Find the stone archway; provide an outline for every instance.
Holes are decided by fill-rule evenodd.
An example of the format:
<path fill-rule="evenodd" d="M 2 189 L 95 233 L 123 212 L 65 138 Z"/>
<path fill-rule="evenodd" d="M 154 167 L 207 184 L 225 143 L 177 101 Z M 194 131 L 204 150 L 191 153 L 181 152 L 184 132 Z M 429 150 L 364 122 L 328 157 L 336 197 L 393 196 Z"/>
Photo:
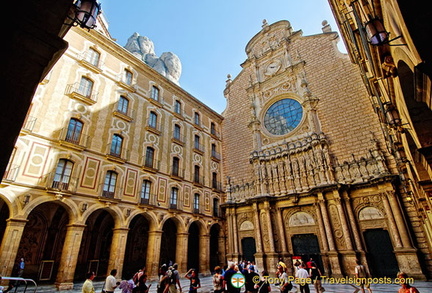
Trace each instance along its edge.
<path fill-rule="evenodd" d="M 146 266 L 147 254 L 148 243 L 150 224 L 148 219 L 143 215 L 138 215 L 130 222 L 125 253 L 123 270 L 122 275 L 124 279 L 130 279 L 136 271 Z"/>
<path fill-rule="evenodd" d="M 195 221 L 190 225 L 189 230 L 188 240 L 187 261 L 187 269 L 194 268 L 199 272 L 200 266 L 200 261 L 199 257 L 200 253 L 200 228 L 197 222 Z"/>
<path fill-rule="evenodd" d="M 88 218 L 86 222 L 86 226 L 84 230 L 74 278 L 76 280 L 84 280 L 86 272 L 91 271 L 95 272 L 97 276 L 105 276 L 108 271 L 108 267 L 110 256 L 110 252 L 113 235 L 114 221 L 112 215 L 105 210 L 101 209 L 92 213 Z"/>
<path fill-rule="evenodd" d="M 163 231 L 161 243 L 160 256 L 160 264 L 170 264 L 174 263 L 176 259 L 177 241 L 177 233 L 178 231 L 176 223 L 171 217 L 164 223 L 163 227 Z"/>
<path fill-rule="evenodd" d="M 40 205 L 31 211 L 28 217 L 28 221 L 24 229 L 17 253 L 17 259 L 21 258 L 25 259 L 26 264 L 23 276 L 40 281 L 54 282 L 61 260 L 62 251 L 69 221 L 69 216 L 64 207 L 54 202 L 48 202 Z M 13 271 L 12 275 L 15 275 Z"/>

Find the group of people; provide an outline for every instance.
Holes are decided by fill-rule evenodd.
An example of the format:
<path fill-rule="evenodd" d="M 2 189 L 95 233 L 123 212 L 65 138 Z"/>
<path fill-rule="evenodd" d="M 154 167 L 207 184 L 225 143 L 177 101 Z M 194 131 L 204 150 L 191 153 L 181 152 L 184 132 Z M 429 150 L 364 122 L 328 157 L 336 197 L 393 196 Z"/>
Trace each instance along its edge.
<path fill-rule="evenodd" d="M 240 293 L 243 286 L 235 286 L 231 279 L 239 272 L 244 276 L 244 293 L 267 293 L 271 292 L 271 283 L 278 287 L 281 293 L 289 293 L 294 287 L 288 276 L 288 268 L 281 258 L 278 263 L 273 282 L 269 282 L 270 276 L 268 272 L 264 270 L 259 274 L 256 265 L 250 262 L 243 262 L 237 263 L 229 261 L 227 266 L 223 269 L 219 266 L 215 266 L 212 278 L 213 289 L 214 293 Z M 146 285 L 147 277 L 145 268 L 141 268 L 131 279 L 119 282 L 116 278 L 117 270 L 112 270 L 110 274 L 106 279 L 103 288 L 103 293 L 114 293 L 116 288 L 121 289 L 121 293 L 148 293 L 151 286 Z M 294 264 L 295 272 L 295 279 L 301 293 L 310 293 L 309 284 L 314 284 L 315 292 L 320 293 L 325 291 L 321 281 L 322 275 L 321 271 L 314 260 L 310 259 L 307 263 L 297 260 Z M 180 276 L 177 263 L 170 266 L 164 265 L 160 266 L 157 293 L 175 293 L 182 292 L 182 287 L 180 283 Z M 362 293 L 365 293 L 365 288 L 371 293 L 372 291 L 367 280 L 370 276 L 366 268 L 357 260 L 355 271 L 355 275 L 359 280 L 359 285 Z M 197 270 L 192 268 L 187 271 L 183 278 L 189 279 L 189 293 L 196 293 L 201 286 L 201 282 L 199 278 Z M 82 288 L 82 293 L 96 293 L 92 282 L 95 276 L 95 273 L 88 273 Z M 419 291 L 408 283 L 402 283 L 398 293 L 419 293 Z M 406 279 L 409 277 L 404 273 L 399 273 L 397 278 Z"/>

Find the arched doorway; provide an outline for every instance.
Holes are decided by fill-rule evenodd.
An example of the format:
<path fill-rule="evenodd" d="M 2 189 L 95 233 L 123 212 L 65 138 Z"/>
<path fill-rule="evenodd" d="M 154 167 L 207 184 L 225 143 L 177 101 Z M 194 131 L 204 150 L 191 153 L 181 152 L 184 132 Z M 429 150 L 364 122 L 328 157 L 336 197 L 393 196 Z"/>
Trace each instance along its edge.
<path fill-rule="evenodd" d="M 200 229 L 197 223 L 198 222 L 193 222 L 189 228 L 188 242 L 187 265 L 187 269 L 194 268 L 199 272 L 199 259 L 200 247 L 199 243 L 200 239 Z"/>
<path fill-rule="evenodd" d="M 252 237 L 246 237 L 241 240 L 243 256 L 243 259 L 253 262 L 255 261 L 256 246 L 255 239 Z"/>
<path fill-rule="evenodd" d="M 177 227 L 175 221 L 172 219 L 168 219 L 163 226 L 163 231 L 161 243 L 160 264 L 170 264 L 174 263 L 176 259 L 177 239 Z"/>
<path fill-rule="evenodd" d="M 210 232 L 210 267 L 209 269 L 212 273 L 215 267 L 216 266 L 220 266 L 222 262 L 221 257 L 221 253 L 219 249 L 219 240 L 220 236 L 221 228 L 218 224 L 216 224 L 211 227 Z"/>
<path fill-rule="evenodd" d="M 86 222 L 86 227 L 84 231 L 74 278 L 76 280 L 84 280 L 86 272 L 91 271 L 95 272 L 99 276 L 106 276 L 108 270 L 108 266 L 110 255 L 110 251 L 113 233 L 114 223 L 113 217 L 105 210 L 97 210 L 90 215 Z"/>
<path fill-rule="evenodd" d="M 321 270 L 323 273 L 323 266 L 320 251 L 319 245 L 318 238 L 315 234 L 297 234 L 292 236 L 293 256 L 300 256 L 302 261 L 306 263 L 308 261 L 312 258 Z"/>
<path fill-rule="evenodd" d="M 388 231 L 381 229 L 372 229 L 364 231 L 364 237 L 368 254 L 368 260 L 369 266 L 372 276 L 377 277 L 395 277 L 398 271 L 398 265 L 396 257 L 393 252 L 393 248 L 390 237 Z"/>
<path fill-rule="evenodd" d="M 135 272 L 137 272 L 141 268 L 145 267 L 147 258 L 148 237 L 149 225 L 149 221 L 142 215 L 138 215 L 130 223 L 125 254 L 123 270 L 122 276 L 127 280 L 131 278 Z"/>
<path fill-rule="evenodd" d="M 24 258 L 26 265 L 24 273 L 24 277 L 42 281 L 53 282 L 56 277 L 61 258 L 62 252 L 67 226 L 69 222 L 69 216 L 65 209 L 60 204 L 49 202 L 51 203 L 44 203 L 38 206 L 29 214 L 27 223 L 24 229 L 17 254 L 17 258 Z"/>

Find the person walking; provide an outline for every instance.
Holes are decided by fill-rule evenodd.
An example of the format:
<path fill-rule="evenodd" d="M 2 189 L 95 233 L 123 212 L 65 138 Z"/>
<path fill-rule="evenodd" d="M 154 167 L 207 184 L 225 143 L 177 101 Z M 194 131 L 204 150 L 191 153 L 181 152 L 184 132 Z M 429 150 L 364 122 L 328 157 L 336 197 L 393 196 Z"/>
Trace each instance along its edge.
<path fill-rule="evenodd" d="M 309 270 L 309 274 L 311 278 L 314 283 L 314 287 L 316 292 L 319 293 L 321 293 L 325 291 L 325 290 L 322 286 L 322 281 L 321 283 L 322 275 L 322 274 L 320 270 L 315 262 L 314 261 L 311 265 L 311 267 Z"/>
<path fill-rule="evenodd" d="M 399 272 L 396 277 L 400 279 L 401 288 L 399 289 L 398 293 L 419 293 L 418 289 L 412 286 L 408 283 L 408 276 L 407 274 L 403 272 Z"/>
<path fill-rule="evenodd" d="M 120 285 L 120 282 L 117 282 L 115 277 L 117 273 L 117 269 L 113 269 L 112 271 L 111 269 L 110 275 L 106 277 L 105 285 L 104 290 L 105 288 L 105 293 L 113 293 L 116 288 Z"/>
<path fill-rule="evenodd" d="M 365 266 L 361 264 L 360 260 L 357 259 L 356 261 L 355 274 L 357 280 L 356 282 L 360 287 L 360 289 L 362 293 L 365 293 L 365 288 L 370 292 L 368 293 L 372 293 L 372 291 L 370 287 L 370 284 L 368 280 L 369 276 L 369 274 Z"/>
<path fill-rule="evenodd" d="M 309 285 L 310 281 L 310 277 L 308 272 L 305 268 L 306 266 L 303 262 L 299 267 L 298 271 L 296 273 L 296 277 L 298 281 L 297 285 L 298 284 L 300 288 L 300 292 L 303 293 L 310 293 Z"/>
<path fill-rule="evenodd" d="M 93 285 L 93 280 L 95 277 L 95 273 L 93 272 L 88 272 L 86 275 L 86 279 L 84 283 L 83 284 L 82 289 L 82 293 L 95 293 L 95 289 Z"/>
<path fill-rule="evenodd" d="M 212 278 L 213 287 L 214 293 L 222 293 L 223 291 L 223 281 L 222 270 L 220 266 L 216 266 L 214 269 L 214 274 Z"/>

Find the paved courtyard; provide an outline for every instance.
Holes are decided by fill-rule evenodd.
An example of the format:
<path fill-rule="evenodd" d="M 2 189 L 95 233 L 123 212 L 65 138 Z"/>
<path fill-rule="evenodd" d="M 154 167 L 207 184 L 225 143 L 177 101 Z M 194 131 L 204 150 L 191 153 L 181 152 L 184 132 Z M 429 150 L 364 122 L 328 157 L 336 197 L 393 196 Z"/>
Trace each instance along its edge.
<path fill-rule="evenodd" d="M 325 284 L 322 286 L 326 289 L 325 293 L 343 293 L 360 292 L 357 287 L 345 284 Z M 374 293 L 395 293 L 399 291 L 400 286 L 396 284 L 372 284 L 371 288 Z M 82 283 L 76 283 L 73 290 L 63 291 L 57 291 L 53 285 L 38 286 L 36 293 L 56 292 L 63 293 L 81 293 Z M 212 280 L 210 276 L 201 278 L 202 287 L 198 291 L 198 293 L 206 293 L 213 292 L 212 285 Z M 418 281 L 413 284 L 419 291 L 421 293 L 432 293 L 432 282 Z M 186 279 L 181 279 L 181 284 L 183 288 L 183 292 L 187 293 L 189 281 Z M 103 281 L 94 282 L 96 293 L 100 293 L 103 285 Z M 156 281 L 152 281 L 147 283 L 152 285 L 149 293 L 156 293 Z M 280 292 L 277 286 L 272 286 L 272 292 Z M 300 292 L 294 283 L 294 287 L 290 292 Z M 30 293 L 35 292 L 34 288 L 29 287 L 26 292 Z M 313 286 L 310 286 L 311 292 L 315 293 Z M 121 290 L 117 289 L 114 293 L 121 293 Z M 22 287 L 16 292 L 23 292 Z M 243 287 L 241 292 L 244 292 Z"/>

